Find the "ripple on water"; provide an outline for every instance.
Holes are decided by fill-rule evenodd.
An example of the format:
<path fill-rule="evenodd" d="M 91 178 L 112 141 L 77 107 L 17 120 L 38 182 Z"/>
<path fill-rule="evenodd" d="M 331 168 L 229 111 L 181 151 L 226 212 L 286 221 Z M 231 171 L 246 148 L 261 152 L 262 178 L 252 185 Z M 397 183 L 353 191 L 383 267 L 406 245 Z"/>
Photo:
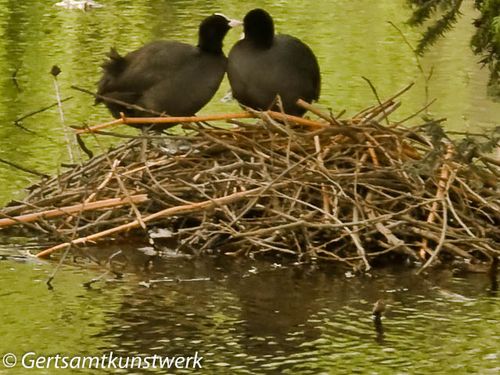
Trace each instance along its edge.
<path fill-rule="evenodd" d="M 156 274 L 126 273 L 122 284 L 97 284 L 90 290 L 82 287 L 82 283 L 96 276 L 95 272 L 73 267 L 63 267 L 55 280 L 55 290 L 48 292 L 43 282 L 54 267 L 51 263 L 36 264 L 0 261 L 0 284 L 4 293 L 0 293 L 0 316 L 5 334 L 2 340 L 18 351 L 30 346 L 48 352 L 100 353 L 112 350 L 123 355 L 132 354 L 189 355 L 197 351 L 204 357 L 205 373 L 297 373 L 310 374 L 333 373 L 401 373 L 405 368 L 410 373 L 449 372 L 489 373 L 498 367 L 498 356 L 500 299 L 496 296 L 488 296 L 482 287 L 484 279 L 459 280 L 447 279 L 438 287 L 474 300 L 473 306 L 466 300 L 455 301 L 442 296 L 435 288 L 408 274 L 393 274 L 383 271 L 368 281 L 355 278 L 346 280 L 333 274 L 304 273 L 293 267 L 270 271 L 265 264 L 251 263 L 259 272 L 244 279 L 241 274 L 250 267 L 208 259 L 202 264 L 176 260 L 157 265 Z M 162 276 L 188 279 L 209 277 L 210 281 L 191 283 L 161 283 L 149 289 L 137 284 L 141 281 Z M 388 308 L 378 332 L 371 317 L 371 304 L 382 296 L 387 298 Z M 22 342 L 16 339 L 21 332 L 28 338 Z"/>

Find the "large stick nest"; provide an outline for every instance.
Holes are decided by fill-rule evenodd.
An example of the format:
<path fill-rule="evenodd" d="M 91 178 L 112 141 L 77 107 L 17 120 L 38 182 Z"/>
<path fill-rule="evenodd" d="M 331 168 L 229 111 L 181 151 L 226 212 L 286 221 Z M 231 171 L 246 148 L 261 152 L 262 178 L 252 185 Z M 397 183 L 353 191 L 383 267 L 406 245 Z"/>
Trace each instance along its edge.
<path fill-rule="evenodd" d="M 234 122 L 231 128 L 198 123 L 183 125 L 188 133 L 137 137 L 55 178 L 44 180 L 32 187 L 24 202 L 14 202 L 0 212 L 3 221 L 13 218 L 9 225 L 18 223 L 31 232 L 35 231 L 54 241 L 77 244 L 105 238 L 119 238 L 131 230 L 140 231 L 154 227 L 169 228 L 179 251 L 200 254 L 215 252 L 235 255 L 284 254 L 300 261 L 323 260 L 342 262 L 356 268 L 367 269 L 378 259 L 387 259 L 389 253 L 399 259 L 423 260 L 428 265 L 439 259 L 468 259 L 473 263 L 492 259 L 500 253 L 500 204 L 497 180 L 498 161 L 488 156 L 464 158 L 452 141 L 428 131 L 436 122 L 410 128 L 388 122 L 387 117 L 395 103 L 386 103 L 363 112 L 348 120 L 338 120 L 322 113 L 316 127 L 278 122 L 265 112 L 257 113 L 260 118 L 249 123 Z M 22 215 L 42 213 L 29 220 Z"/>

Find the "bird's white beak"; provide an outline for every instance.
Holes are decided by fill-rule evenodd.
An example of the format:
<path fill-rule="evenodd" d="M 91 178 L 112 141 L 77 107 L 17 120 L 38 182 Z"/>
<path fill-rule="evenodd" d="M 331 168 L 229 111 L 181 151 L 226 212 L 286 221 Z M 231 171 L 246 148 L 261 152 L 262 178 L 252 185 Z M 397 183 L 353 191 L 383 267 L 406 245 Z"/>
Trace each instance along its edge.
<path fill-rule="evenodd" d="M 243 24 L 243 22 L 239 20 L 234 19 L 230 19 L 229 22 L 229 26 L 232 28 L 240 26 L 244 25 Z"/>
<path fill-rule="evenodd" d="M 213 13 L 216 15 L 221 16 L 227 19 L 228 23 L 228 24 L 231 28 L 241 26 L 243 25 L 243 22 L 235 19 L 231 19 L 225 15 L 221 13 Z"/>

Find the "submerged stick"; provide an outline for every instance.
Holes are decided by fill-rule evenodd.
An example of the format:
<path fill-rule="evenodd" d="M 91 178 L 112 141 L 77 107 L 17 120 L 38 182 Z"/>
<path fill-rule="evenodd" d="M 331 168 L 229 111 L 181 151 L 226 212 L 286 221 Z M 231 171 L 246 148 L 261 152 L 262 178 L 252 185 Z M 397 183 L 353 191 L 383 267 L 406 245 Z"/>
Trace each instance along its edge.
<path fill-rule="evenodd" d="M 46 178 L 50 177 L 49 176 L 43 173 L 24 167 L 12 162 L 8 161 L 4 159 L 0 158 L 0 163 L 3 163 L 10 166 L 27 173 L 35 175 L 39 177 Z"/>
<path fill-rule="evenodd" d="M 14 120 L 14 123 L 17 124 L 25 119 L 35 115 L 41 113 L 54 107 L 59 106 L 61 102 L 62 103 L 72 99 L 74 97 L 70 96 L 56 102 L 52 104 L 34 111 L 28 113 Z"/>

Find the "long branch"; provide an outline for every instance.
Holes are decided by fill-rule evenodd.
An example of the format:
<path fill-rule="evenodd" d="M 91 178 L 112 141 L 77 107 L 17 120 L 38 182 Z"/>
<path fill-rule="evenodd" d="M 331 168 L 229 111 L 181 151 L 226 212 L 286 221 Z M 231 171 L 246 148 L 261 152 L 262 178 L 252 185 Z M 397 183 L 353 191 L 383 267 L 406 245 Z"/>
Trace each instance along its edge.
<path fill-rule="evenodd" d="M 70 215 L 78 212 L 95 210 L 99 209 L 115 207 L 129 204 L 132 202 L 136 204 L 142 203 L 148 200 L 148 196 L 146 194 L 132 195 L 130 199 L 124 198 L 115 198 L 80 204 L 48 210 L 40 212 L 28 214 L 7 218 L 0 219 L 0 227 L 6 227 L 21 223 L 26 223 L 36 221 L 43 218 L 52 218 L 65 215 Z"/>
<path fill-rule="evenodd" d="M 264 186 L 245 191 L 235 193 L 227 196 L 190 204 L 168 208 L 142 218 L 144 223 L 157 219 L 197 211 L 202 211 L 213 208 L 218 205 L 229 204 L 253 194 L 257 194 L 268 187 Z M 90 235 L 91 236 L 82 237 L 69 242 L 63 243 L 43 251 L 37 254 L 37 258 L 45 257 L 58 250 L 63 249 L 71 245 L 84 243 L 89 241 L 93 241 L 113 234 L 123 232 L 140 226 L 140 220 L 134 220 L 134 221 Z"/>

